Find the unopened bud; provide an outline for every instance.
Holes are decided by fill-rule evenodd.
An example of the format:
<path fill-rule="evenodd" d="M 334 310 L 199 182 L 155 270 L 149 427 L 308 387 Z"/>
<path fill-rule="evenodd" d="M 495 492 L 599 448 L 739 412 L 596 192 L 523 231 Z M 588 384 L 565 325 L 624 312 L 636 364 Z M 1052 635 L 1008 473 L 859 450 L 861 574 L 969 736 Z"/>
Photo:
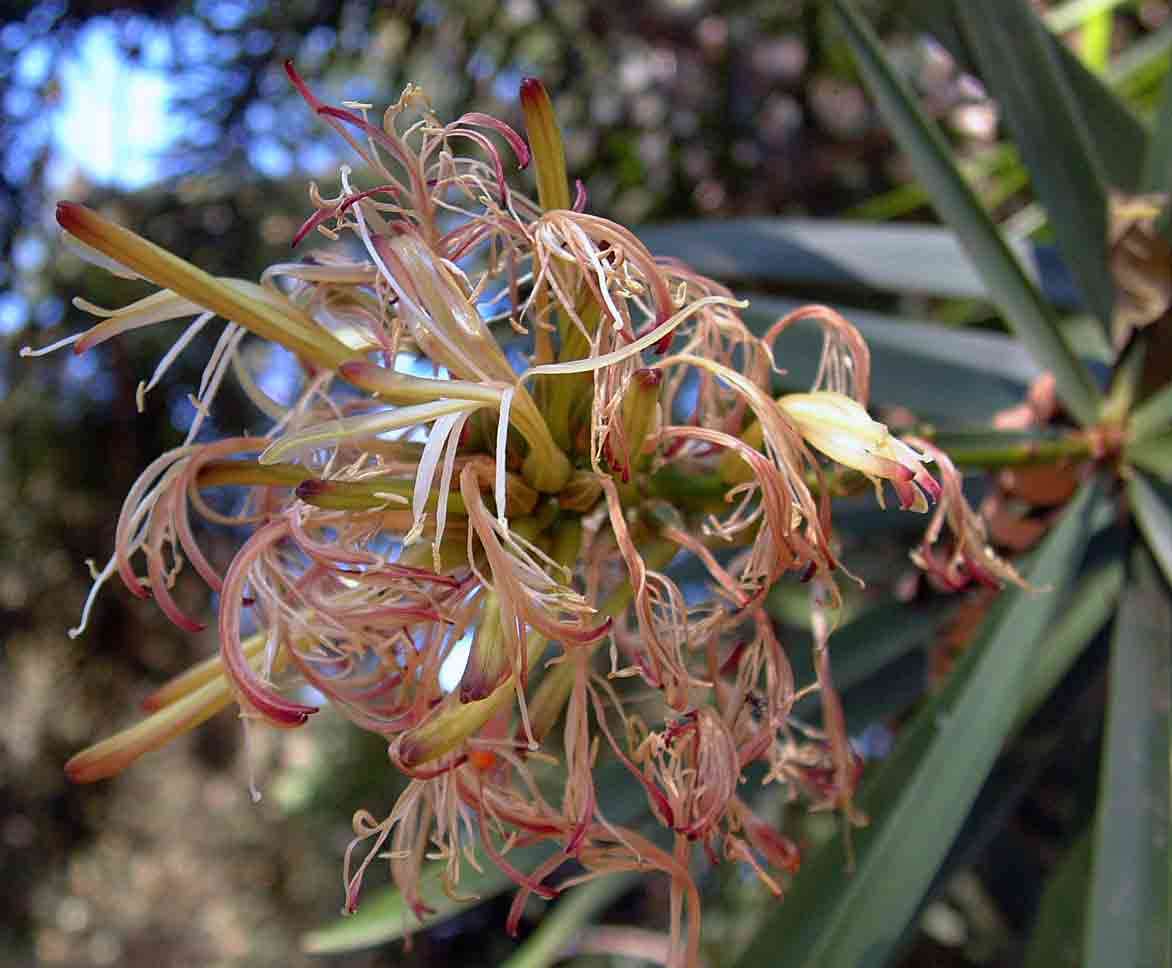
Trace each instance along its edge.
<path fill-rule="evenodd" d="M 475 702 L 486 698 L 504 681 L 511 671 L 512 666 L 501 626 L 501 619 L 499 603 L 495 595 L 489 594 L 481 614 L 477 631 L 472 643 L 467 663 L 459 687 L 459 698 L 462 703 Z"/>
<path fill-rule="evenodd" d="M 628 479 L 634 464 L 638 463 L 645 443 L 650 435 L 658 430 L 660 419 L 659 391 L 662 380 L 662 370 L 645 368 L 635 372 L 624 396 L 620 410 L 621 425 L 612 429 L 607 441 L 610 460 L 621 472 L 624 480 Z"/>
<path fill-rule="evenodd" d="M 538 78 L 526 77 L 521 81 L 520 98 L 537 178 L 539 202 L 544 210 L 571 208 L 571 201 L 562 135 L 546 88 Z"/>
<path fill-rule="evenodd" d="M 581 513 L 585 513 L 592 509 L 598 501 L 602 493 L 602 488 L 595 473 L 583 470 L 578 470 L 573 473 L 565 488 L 558 494 L 558 503 L 562 508 Z"/>

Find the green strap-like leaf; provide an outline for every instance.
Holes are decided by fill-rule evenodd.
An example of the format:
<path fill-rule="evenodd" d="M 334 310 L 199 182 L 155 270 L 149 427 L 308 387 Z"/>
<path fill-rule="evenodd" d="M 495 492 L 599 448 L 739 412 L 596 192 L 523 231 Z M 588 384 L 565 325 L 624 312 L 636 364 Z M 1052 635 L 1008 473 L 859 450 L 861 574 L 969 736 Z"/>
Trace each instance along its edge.
<path fill-rule="evenodd" d="M 954 164 L 947 143 L 925 117 L 906 86 L 889 64 L 870 26 L 849 0 L 833 0 L 833 5 L 857 59 L 861 73 L 893 133 L 907 155 L 915 173 L 928 190 L 938 211 L 951 225 L 972 258 L 1011 328 L 1043 367 L 1053 372 L 1060 396 L 1080 423 L 1091 424 L 1097 417 L 1101 396 L 1088 370 L 1065 342 L 1050 308 L 1046 305 Z"/>
<path fill-rule="evenodd" d="M 1109 699 L 1084 948 L 1084 965 L 1088 968 L 1144 968 L 1172 964 L 1172 921 L 1169 910 L 1169 705 L 1172 670 L 1172 611 L 1168 590 L 1142 546 L 1133 553 L 1131 574 L 1116 621 L 1109 677 Z"/>
<path fill-rule="evenodd" d="M 1145 192 L 1168 192 L 1172 186 L 1172 70 L 1166 76 L 1161 99 L 1161 106 L 1155 120 L 1155 125 L 1145 158 L 1143 173 L 1142 187 Z"/>
<path fill-rule="evenodd" d="M 1107 326 L 1111 317 L 1115 293 L 1107 258 L 1107 202 L 1105 182 L 1083 114 L 1061 70 L 1047 31 L 1025 0 L 985 0 L 981 4 L 955 3 L 962 30 L 978 63 L 981 78 L 997 102 L 1030 174 L 1034 192 L 1045 208 L 1058 243 L 1092 312 Z"/>
<path fill-rule="evenodd" d="M 1051 35 L 1047 38 L 1052 52 L 1077 103 L 1109 183 L 1127 192 L 1138 191 L 1148 137 L 1144 125 L 1103 79 L 1095 75 L 1060 38 Z M 964 70 L 977 74 L 975 60 L 956 22 L 955 7 L 959 1 L 983 10 L 983 4 L 975 4 L 970 0 L 906 0 L 902 11 L 905 18 L 918 29 L 933 34 L 949 51 Z M 1119 83 L 1133 71 L 1131 65 L 1123 64 L 1108 71 L 1108 82 Z"/>
<path fill-rule="evenodd" d="M 909 654 L 926 648 L 934 642 L 940 626 L 955 609 L 954 601 L 942 599 L 914 605 L 891 600 L 866 610 L 833 632 L 829 645 L 835 685 L 839 693 L 857 695 L 854 691 L 864 686 L 882 692 L 891 666 Z M 802 687 L 815 679 L 812 657 L 812 639 L 807 632 L 787 631 L 784 638 L 793 666 L 796 682 Z M 809 695 L 798 704 L 795 711 L 800 717 L 815 720 L 819 717 L 820 705 L 817 695 Z"/>
<path fill-rule="evenodd" d="M 1042 898 L 1036 923 L 1027 949 L 1024 968 L 1076 968 L 1081 962 L 1082 936 L 1092 855 L 1092 841 L 1089 830 L 1082 834 L 1069 850 L 1049 880 Z"/>
<path fill-rule="evenodd" d="M 1137 473 L 1129 483 L 1128 494 L 1137 523 L 1149 549 L 1168 582 L 1172 584 L 1172 509 L 1161 494 L 1144 475 Z"/>
<path fill-rule="evenodd" d="M 482 874 L 465 864 L 459 889 L 469 900 L 454 900 L 442 892 L 439 885 L 441 865 L 437 863 L 428 868 L 422 880 L 427 902 L 434 911 L 418 920 L 401 893 L 394 889 L 375 890 L 363 900 L 357 912 L 302 936 L 301 949 L 310 954 L 332 954 L 360 949 L 389 942 L 448 921 L 486 899 L 506 891 L 512 883 L 500 869 L 481 858 Z M 511 852 L 509 858 L 512 863 L 523 868 L 534 866 L 551 853 L 548 845 L 536 845 Z"/>
<path fill-rule="evenodd" d="M 1081 27 L 1099 16 L 1110 13 L 1116 8 L 1122 5 L 1128 0 L 1065 0 L 1067 1 L 1052 7 L 1045 16 L 1046 27 L 1057 33 L 1064 33 Z"/>
<path fill-rule="evenodd" d="M 987 285 L 952 231 L 942 226 L 925 224 L 879 224 L 863 221 L 792 218 L 740 218 L 732 219 L 708 219 L 648 226 L 638 233 L 654 254 L 678 257 L 698 271 L 724 281 L 743 279 L 781 283 L 795 288 L 814 285 L 926 294 L 949 298 L 991 300 Z M 1048 301 L 1073 307 L 1079 299 L 1067 273 L 1052 269 L 1034 244 L 1025 240 L 1009 244 L 1031 278 L 1040 285 Z"/>
<path fill-rule="evenodd" d="M 1050 592 L 1005 591 L 943 691 L 922 709 L 901 737 L 895 753 L 861 795 L 859 804 L 871 817 L 872 825 L 856 833 L 857 870 L 847 874 L 841 844 L 831 843 L 811 857 L 776 916 L 769 922 L 737 963 L 745 968 L 765 963 L 790 968 L 852 968 L 884 965 L 955 837 L 979 789 L 1027 700 L 1039 645 L 1064 597 L 1055 591 L 1066 586 L 1082 558 L 1098 496 L 1094 483 L 1085 486 L 1042 546 L 1027 574 L 1033 584 Z"/>
<path fill-rule="evenodd" d="M 1172 424 L 1172 384 L 1168 384 L 1148 398 L 1133 411 L 1130 418 L 1129 429 L 1134 439 L 1143 440 L 1166 431 Z M 1168 76 L 1172 79 L 1172 71 Z"/>
<path fill-rule="evenodd" d="M 1106 625 L 1116 606 L 1124 581 L 1124 562 L 1119 558 L 1113 558 L 1081 579 L 1071 592 L 1058 620 L 1041 643 L 1037 659 L 1018 721 L 1020 726 L 1036 711 L 1070 669 L 1092 639 Z"/>
<path fill-rule="evenodd" d="M 1172 483 L 1172 432 L 1166 432 L 1161 436 L 1140 440 L 1129 445 L 1125 451 L 1126 460 L 1166 483 Z"/>
<path fill-rule="evenodd" d="M 587 924 L 633 886 L 640 875 L 633 873 L 620 873 L 601 877 L 583 886 L 573 889 L 546 914 L 535 932 L 504 964 L 501 968 L 547 968 L 565 955 Z"/>

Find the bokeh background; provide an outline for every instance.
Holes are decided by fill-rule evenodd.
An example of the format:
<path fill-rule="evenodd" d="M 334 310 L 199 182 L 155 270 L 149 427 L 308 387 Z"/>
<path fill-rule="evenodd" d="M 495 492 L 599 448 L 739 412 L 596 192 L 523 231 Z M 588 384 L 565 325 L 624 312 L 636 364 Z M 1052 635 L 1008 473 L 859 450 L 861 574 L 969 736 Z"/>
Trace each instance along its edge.
<path fill-rule="evenodd" d="M 72 751 L 132 721 L 136 705 L 154 686 L 215 649 L 212 637 L 179 634 L 157 611 L 113 586 L 100 598 L 85 636 L 69 639 L 89 584 L 85 559 L 105 560 L 122 495 L 148 460 L 180 439 L 193 415 L 188 401 L 211 343 L 198 341 L 138 414 L 134 390 L 169 343 L 170 332 L 136 332 L 86 355 L 21 359 L 20 346 L 43 346 L 86 325 L 68 300 L 79 292 L 100 305 L 121 305 L 142 291 L 86 266 L 60 248 L 51 209 L 59 197 L 83 201 L 217 274 L 255 278 L 267 264 L 286 257 L 292 233 L 308 210 L 307 180 L 332 188 L 347 148 L 302 106 L 279 67 L 290 56 L 322 97 L 386 104 L 409 79 L 423 85 L 443 118 L 476 108 L 520 124 L 516 93 L 522 75 L 538 74 L 551 89 L 566 135 L 570 170 L 587 183 L 592 211 L 636 225 L 704 216 L 893 214 L 931 220 L 916 198 L 892 195 L 906 175 L 816 3 L 582 0 L 374 2 L 370 0 L 191 0 L 181 3 L 88 2 L 0 3 L 0 715 L 0 964 L 115 965 L 490 964 L 509 953 L 499 901 L 422 937 L 408 955 L 398 946 L 331 959 L 310 958 L 298 948 L 303 931 L 336 918 L 341 900 L 340 861 L 356 808 L 384 809 L 396 789 L 380 743 L 323 714 L 308 731 L 244 743 L 239 722 L 225 715 L 115 780 L 77 789 L 66 784 L 61 767 Z M 963 155 L 981 159 L 997 135 L 997 112 L 935 45 L 898 30 L 896 3 L 871 3 L 876 22 Z M 1012 954 L 1014 923 L 989 906 L 985 952 L 957 944 L 947 908 L 927 919 L 911 964 L 997 964 Z M 734 877 L 709 887 L 706 929 L 716 943 L 750 929 L 770 902 Z M 988 861 L 1009 880 L 1047 864 L 1045 830 L 1064 794 L 1019 802 L 1023 826 L 1044 831 Z M 1121 48 L 1158 33 L 1168 15 L 1167 3 L 1134 3 L 1118 18 L 1114 42 Z M 1049 785 L 1063 792 L 1095 778 L 1080 767 L 1093 735 L 1050 765 Z M 628 896 L 612 919 L 662 924 L 665 899 L 655 886 Z M 218 400 L 217 427 L 237 430 L 252 418 L 229 388 Z M 249 776 L 265 791 L 261 803 L 249 802 Z M 1011 187 L 996 202 L 1025 205 Z M 970 925 L 983 909 L 978 897 L 965 914 Z M 195 585 L 179 589 L 200 606 Z"/>

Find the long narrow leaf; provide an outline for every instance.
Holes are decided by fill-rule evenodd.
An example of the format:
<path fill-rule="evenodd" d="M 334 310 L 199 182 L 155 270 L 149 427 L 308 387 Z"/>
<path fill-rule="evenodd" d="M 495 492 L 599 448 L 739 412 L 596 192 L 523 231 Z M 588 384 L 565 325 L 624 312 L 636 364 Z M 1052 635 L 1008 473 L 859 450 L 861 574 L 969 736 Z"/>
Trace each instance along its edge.
<path fill-rule="evenodd" d="M 849 0 L 833 0 L 833 6 L 857 59 L 862 74 L 894 134 L 908 156 L 917 177 L 926 185 L 938 210 L 957 233 L 982 275 L 1008 323 L 1042 366 L 1053 372 L 1060 395 L 1079 422 L 1087 425 L 1097 418 L 1101 395 L 1088 371 L 1064 340 L 1051 311 L 1028 278 L 953 162 L 946 142 L 924 116 L 906 86 L 888 63 L 871 28 Z"/>
<path fill-rule="evenodd" d="M 1024 968 L 1076 968 L 1081 962 L 1082 930 L 1084 920 L 1092 854 L 1092 840 L 1087 830 L 1071 847 L 1049 880 L 1041 901 L 1036 924 L 1027 949 Z"/>
<path fill-rule="evenodd" d="M 1172 608 L 1167 589 L 1144 550 L 1138 547 L 1133 554 L 1131 581 L 1124 592 L 1112 644 L 1109 703 L 1085 940 L 1084 963 L 1089 968 L 1116 968 L 1120 966 L 1167 966 L 1172 958 L 1172 920 L 1169 909 L 1169 697 L 1172 666 Z"/>
<path fill-rule="evenodd" d="M 954 3 L 962 30 L 977 61 L 983 81 L 1000 106 L 1019 151 L 1031 175 L 1034 192 L 1046 210 L 1059 245 L 1092 311 L 1106 325 L 1110 322 L 1115 290 L 1109 269 L 1107 250 L 1107 201 L 1105 183 L 1082 112 L 1064 76 L 1045 28 L 1025 0 L 986 0 L 983 4 Z"/>
<path fill-rule="evenodd" d="M 830 649 L 836 687 L 844 694 L 873 680 L 883 681 L 885 672 L 891 665 L 912 652 L 925 649 L 933 642 L 940 627 L 955 607 L 951 601 L 943 599 L 914 606 L 893 601 L 870 608 L 836 631 L 830 639 Z M 786 637 L 788 649 L 792 655 L 794 674 L 799 685 L 806 685 L 815 679 L 809 635 L 790 633 Z M 820 707 L 818 697 L 811 695 L 797 705 L 799 716 L 816 719 Z"/>
<path fill-rule="evenodd" d="M 1104 14 L 1108 14 L 1128 0 L 1066 0 L 1066 2 L 1052 8 L 1045 16 L 1046 27 L 1055 32 L 1062 33 L 1084 26 L 1090 21 Z"/>
<path fill-rule="evenodd" d="M 467 900 L 454 900 L 442 891 L 443 861 L 434 861 L 425 867 L 421 877 L 422 895 L 433 912 L 418 920 L 397 888 L 374 890 L 365 896 L 357 912 L 304 934 L 301 939 L 301 950 L 311 954 L 334 954 L 383 944 L 446 922 L 491 897 L 498 895 L 515 886 L 512 880 L 479 852 L 481 872 L 465 864 L 460 881 L 460 893 Z M 598 779 L 600 793 L 608 804 L 607 815 L 614 823 L 627 824 L 644 815 L 647 801 L 640 787 L 632 783 L 622 766 L 613 765 L 600 771 Z M 508 855 L 510 862 L 519 869 L 530 869 L 549 856 L 556 847 L 541 843 L 512 849 Z"/>
<path fill-rule="evenodd" d="M 941 226 L 921 224 L 882 224 L 844 220 L 789 218 L 737 218 L 700 220 L 648 226 L 638 233 L 654 254 L 676 256 L 704 274 L 723 280 L 747 279 L 773 282 L 795 287 L 815 285 L 927 294 L 949 298 L 991 300 L 990 290 L 952 231 Z M 1070 308 L 1078 304 L 1079 297 L 1072 280 L 1054 253 L 1025 240 L 1009 244 L 1031 279 L 1041 287 L 1047 301 Z"/>
<path fill-rule="evenodd" d="M 1137 473 L 1129 483 L 1128 494 L 1137 523 L 1148 547 L 1168 582 L 1172 584 L 1172 509 L 1146 477 Z"/>
<path fill-rule="evenodd" d="M 1046 636 L 1041 646 L 1019 717 L 1019 725 L 1036 711 L 1070 669 L 1086 647 L 1111 618 L 1123 586 L 1124 576 L 1124 562 L 1119 558 L 1114 558 L 1083 577 L 1073 589 L 1059 619 Z"/>
<path fill-rule="evenodd" d="M 859 798 L 862 808 L 870 814 L 873 824 L 857 834 L 857 871 L 846 874 L 841 846 L 831 844 L 817 852 L 797 879 L 785 904 L 738 961 L 743 968 L 765 963 L 793 968 L 829 968 L 883 965 L 905 928 L 960 827 L 1006 736 L 1016 723 L 1027 700 L 1039 643 L 1064 598 L 1054 591 L 1067 585 L 1083 555 L 1098 497 L 1096 486 L 1086 485 L 1041 548 L 1027 574 L 1035 586 L 1053 590 L 1032 593 L 1017 589 L 1003 593 L 944 690 L 920 712 L 903 734 L 896 752 Z"/>
<path fill-rule="evenodd" d="M 1127 461 L 1149 473 L 1165 483 L 1172 483 L 1172 430 L 1160 436 L 1134 442 L 1125 449 L 1125 456 Z"/>
<path fill-rule="evenodd" d="M 423 880 L 429 906 L 434 910 L 421 920 L 416 917 L 402 894 L 393 888 L 374 891 L 364 900 L 356 913 L 302 935 L 301 949 L 308 954 L 333 954 L 383 944 L 446 922 L 479 903 L 508 889 L 512 882 L 497 866 L 482 862 L 483 874 L 468 867 L 461 879 L 461 891 L 469 900 L 454 900 L 440 890 L 441 867 L 438 863 L 429 868 Z M 548 846 L 538 845 L 520 849 L 509 855 L 514 865 L 534 866 L 550 853 Z"/>
<path fill-rule="evenodd" d="M 1079 106 L 1109 183 L 1127 192 L 1138 191 L 1148 135 L 1143 125 L 1110 85 L 1121 82 L 1131 74 L 1128 64 L 1113 65 L 1107 73 L 1108 83 L 1088 69 L 1074 52 L 1059 38 L 1051 35 L 1048 39 L 1052 51 Z M 975 61 L 956 23 L 955 7 L 957 0 L 907 0 L 902 9 L 903 16 L 917 29 L 933 34 L 949 51 L 963 69 L 971 73 L 977 73 Z"/>
<path fill-rule="evenodd" d="M 598 914 L 603 911 L 638 881 L 638 875 L 634 873 L 621 873 L 602 877 L 572 891 L 557 903 L 550 913 L 546 914 L 537 930 L 505 963 L 501 968 L 547 968 L 562 958 L 586 925 Z"/>
<path fill-rule="evenodd" d="M 1147 192 L 1167 192 L 1172 186 L 1172 71 L 1166 76 L 1161 99 L 1161 105 L 1155 120 L 1155 124 L 1144 162 L 1142 189 Z"/>
<path fill-rule="evenodd" d="M 1152 395 L 1133 411 L 1130 418 L 1129 428 L 1134 439 L 1142 440 L 1165 431 L 1172 425 L 1172 383 Z M 1172 72 L 1168 75 L 1172 79 Z"/>

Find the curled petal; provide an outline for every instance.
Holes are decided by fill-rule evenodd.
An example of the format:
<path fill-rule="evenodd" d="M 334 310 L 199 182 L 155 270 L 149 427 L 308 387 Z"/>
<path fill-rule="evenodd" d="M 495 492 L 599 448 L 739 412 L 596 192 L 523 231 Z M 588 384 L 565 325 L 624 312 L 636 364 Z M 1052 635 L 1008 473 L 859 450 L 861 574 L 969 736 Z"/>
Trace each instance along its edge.
<path fill-rule="evenodd" d="M 244 702 L 271 723 L 282 728 L 302 725 L 318 708 L 285 699 L 259 679 L 249 663 L 241 642 L 240 629 L 244 592 L 250 570 L 260 556 L 287 536 L 289 527 L 282 521 L 274 521 L 259 529 L 239 551 L 225 575 L 219 617 L 219 628 L 221 655 L 228 674 Z"/>

